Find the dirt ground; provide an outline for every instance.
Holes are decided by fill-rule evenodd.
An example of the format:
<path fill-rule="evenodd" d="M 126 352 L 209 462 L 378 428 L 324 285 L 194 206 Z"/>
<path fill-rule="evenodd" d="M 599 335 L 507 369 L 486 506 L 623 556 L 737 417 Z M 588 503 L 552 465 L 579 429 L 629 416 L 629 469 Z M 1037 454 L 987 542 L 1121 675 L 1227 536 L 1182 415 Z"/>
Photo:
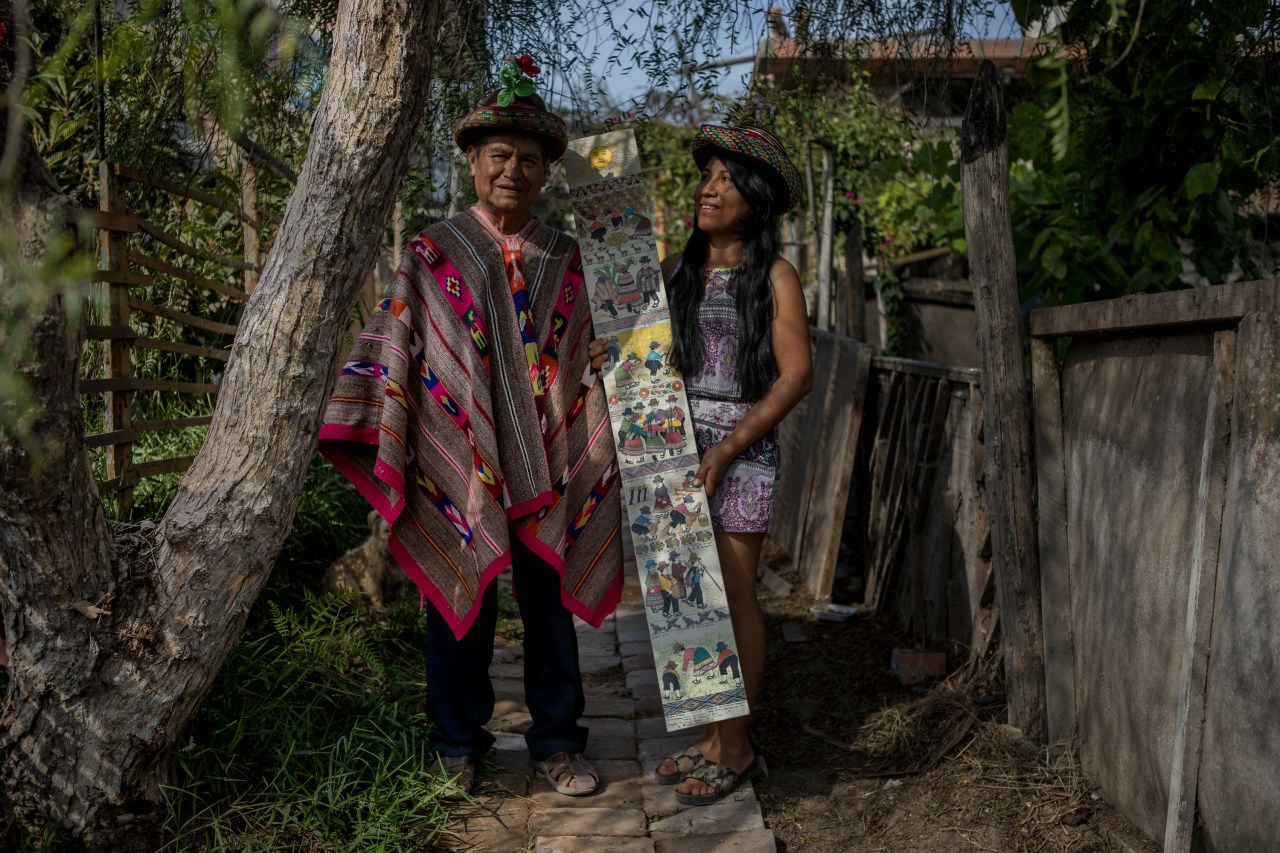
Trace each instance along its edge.
<path fill-rule="evenodd" d="M 830 853 L 850 851 L 891 851 L 895 853 L 937 853 L 941 851 L 1131 851 L 1145 853 L 1157 849 L 1093 792 L 1071 752 L 1039 749 L 1003 722 L 1006 715 L 998 679 L 989 671 L 967 678 L 955 675 L 946 681 L 904 688 L 888 668 L 893 648 L 908 645 L 891 618 L 860 615 L 841 623 L 817 621 L 808 611 L 812 601 L 794 576 L 781 569 L 778 574 L 794 584 L 792 595 L 781 599 L 762 590 L 768 645 L 766 679 L 752 734 L 769 767 L 769 780 L 756 784 L 767 824 L 779 841 L 779 850 Z"/>

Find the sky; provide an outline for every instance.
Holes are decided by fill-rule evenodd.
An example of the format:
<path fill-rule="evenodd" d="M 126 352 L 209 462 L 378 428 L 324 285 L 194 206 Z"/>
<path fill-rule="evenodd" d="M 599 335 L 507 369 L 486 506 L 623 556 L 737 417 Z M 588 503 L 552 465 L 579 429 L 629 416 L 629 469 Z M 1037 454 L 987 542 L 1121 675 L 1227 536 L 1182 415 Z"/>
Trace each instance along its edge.
<path fill-rule="evenodd" d="M 601 55 L 590 67 L 592 75 L 600 81 L 614 101 L 631 100 L 643 96 L 650 87 L 650 78 L 643 69 L 635 67 L 619 67 L 607 61 L 610 51 L 607 47 L 600 51 Z M 744 90 L 752 69 L 750 61 L 737 65 L 717 70 L 714 91 L 702 91 L 704 95 L 716 94 L 731 99 L 741 94 Z M 1000 3 L 995 17 L 985 21 L 975 32 L 966 35 L 982 38 L 1018 38 L 1021 33 L 1008 3 Z M 718 41 L 720 57 L 724 58 L 749 57 L 755 53 L 755 41 L 739 39 L 736 44 L 732 43 L 729 34 L 725 33 Z"/>

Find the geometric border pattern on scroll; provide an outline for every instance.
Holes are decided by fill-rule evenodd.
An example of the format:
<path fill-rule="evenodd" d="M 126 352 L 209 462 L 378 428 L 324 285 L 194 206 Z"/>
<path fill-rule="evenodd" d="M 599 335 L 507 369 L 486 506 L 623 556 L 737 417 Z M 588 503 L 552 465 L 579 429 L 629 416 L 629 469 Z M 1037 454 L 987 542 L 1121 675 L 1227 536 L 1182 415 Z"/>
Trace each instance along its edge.
<path fill-rule="evenodd" d="M 609 356 L 602 370 L 622 482 L 621 488 L 645 599 L 645 609 L 667 730 L 672 731 L 749 713 L 705 492 L 692 481 L 699 464 L 682 376 L 667 363 L 672 341 L 669 312 L 652 227 L 652 209 L 633 131 L 622 130 L 572 140 L 564 159 L 596 337 L 608 340 Z"/>

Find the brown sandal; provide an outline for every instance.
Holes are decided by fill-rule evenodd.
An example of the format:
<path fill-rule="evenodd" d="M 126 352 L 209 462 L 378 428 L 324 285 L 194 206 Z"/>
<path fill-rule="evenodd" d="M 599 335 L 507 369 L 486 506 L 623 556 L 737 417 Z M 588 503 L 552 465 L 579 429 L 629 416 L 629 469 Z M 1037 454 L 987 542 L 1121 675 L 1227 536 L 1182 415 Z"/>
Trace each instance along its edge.
<path fill-rule="evenodd" d="M 585 796 L 595 793 L 599 784 L 599 775 L 580 753 L 559 752 L 542 761 L 532 760 L 530 766 L 544 775 L 553 790 L 567 796 Z M 589 787 L 580 785 L 582 779 L 590 779 Z"/>

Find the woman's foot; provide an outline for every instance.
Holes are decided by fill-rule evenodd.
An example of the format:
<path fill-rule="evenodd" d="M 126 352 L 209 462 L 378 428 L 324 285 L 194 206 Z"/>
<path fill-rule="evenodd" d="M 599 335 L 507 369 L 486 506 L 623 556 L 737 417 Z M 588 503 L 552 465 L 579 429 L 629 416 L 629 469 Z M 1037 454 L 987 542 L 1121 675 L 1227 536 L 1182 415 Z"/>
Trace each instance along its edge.
<path fill-rule="evenodd" d="M 734 769 L 726 765 L 708 761 L 692 773 L 676 791 L 676 800 L 684 805 L 699 806 L 714 804 L 737 790 L 744 784 L 758 777 L 765 777 L 767 773 L 762 757 L 755 755 L 746 766 L 740 769 Z"/>
<path fill-rule="evenodd" d="M 737 788 L 741 781 L 735 781 L 735 777 L 753 778 L 763 772 L 763 763 L 748 744 L 745 751 L 734 754 L 724 749 L 719 750 L 719 754 L 709 753 L 704 755 L 702 764 L 689 773 L 676 790 L 677 797 L 681 802 L 692 804 L 686 798 L 710 798 L 714 801 Z"/>
<path fill-rule="evenodd" d="M 706 763 L 706 759 L 698 745 L 695 744 L 678 753 L 663 760 L 655 771 L 655 778 L 660 784 L 669 785 L 676 785 L 687 779 L 692 772 Z"/>

